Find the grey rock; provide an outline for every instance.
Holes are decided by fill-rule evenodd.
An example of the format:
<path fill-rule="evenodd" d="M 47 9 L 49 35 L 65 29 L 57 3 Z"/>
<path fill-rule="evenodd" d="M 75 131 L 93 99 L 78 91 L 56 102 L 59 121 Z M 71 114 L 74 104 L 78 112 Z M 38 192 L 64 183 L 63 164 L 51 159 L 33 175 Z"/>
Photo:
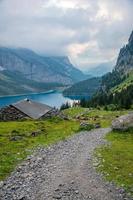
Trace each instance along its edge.
<path fill-rule="evenodd" d="M 70 62 L 69 58 L 64 56 L 57 57 L 43 56 L 36 53 L 31 50 L 27 49 L 20 48 L 14 49 L 1 47 L 0 50 L 0 66 L 5 66 L 3 67 L 7 70 L 15 73 L 15 71 L 19 72 L 23 74 L 25 78 L 39 82 L 51 83 L 52 82 L 67 84 L 71 84 L 75 82 L 75 81 L 79 81 L 85 79 L 86 77 L 82 72 L 73 66 Z"/>
<path fill-rule="evenodd" d="M 115 68 L 115 70 L 119 72 L 121 74 L 126 74 L 126 73 L 131 71 L 132 69 L 133 71 L 133 30 L 132 32 L 129 39 L 128 44 L 123 47 L 120 51 L 117 61 Z"/>
<path fill-rule="evenodd" d="M 119 190 L 120 194 L 124 194 L 125 192 L 126 191 L 122 188 Z"/>
<path fill-rule="evenodd" d="M 0 181 L 0 189 L 4 184 L 4 182 L 2 181 Z"/>
<path fill-rule="evenodd" d="M 56 199 L 61 199 L 62 197 L 62 196 L 58 194 L 59 195 L 54 195 L 53 198 Z"/>
<path fill-rule="evenodd" d="M 112 127 L 114 131 L 115 130 L 125 131 L 132 127 L 133 127 L 133 113 L 132 113 L 125 115 L 121 116 L 113 121 L 112 123 Z"/>
<path fill-rule="evenodd" d="M 96 128 L 101 128 L 101 127 L 100 123 L 97 123 L 93 126 Z"/>
<path fill-rule="evenodd" d="M 23 137 L 21 136 L 12 136 L 10 139 L 10 141 L 18 141 L 23 139 Z"/>

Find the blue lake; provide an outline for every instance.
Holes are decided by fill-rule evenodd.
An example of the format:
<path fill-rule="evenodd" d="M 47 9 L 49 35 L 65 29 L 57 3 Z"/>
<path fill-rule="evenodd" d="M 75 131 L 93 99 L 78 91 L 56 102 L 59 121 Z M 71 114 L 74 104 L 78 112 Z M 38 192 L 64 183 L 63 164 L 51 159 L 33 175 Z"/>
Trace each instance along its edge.
<path fill-rule="evenodd" d="M 16 102 L 20 100 L 22 100 L 26 98 L 36 101 L 41 102 L 39 103 L 44 103 L 51 106 L 58 108 L 63 104 L 63 103 L 68 102 L 72 103 L 74 100 L 77 100 L 76 96 L 75 98 L 73 97 L 72 99 L 67 97 L 64 97 L 61 92 L 52 92 L 50 93 L 44 93 L 32 94 L 22 95 L 14 96 L 10 96 L 0 97 L 0 107 L 2 107 L 8 105 L 9 105 Z"/>

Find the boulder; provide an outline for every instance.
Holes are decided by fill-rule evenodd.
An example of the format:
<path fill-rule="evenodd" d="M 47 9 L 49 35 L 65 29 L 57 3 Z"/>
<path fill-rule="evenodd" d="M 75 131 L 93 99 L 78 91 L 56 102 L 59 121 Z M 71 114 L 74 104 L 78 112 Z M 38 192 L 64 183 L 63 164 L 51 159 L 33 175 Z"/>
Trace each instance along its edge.
<path fill-rule="evenodd" d="M 116 130 L 125 131 L 132 127 L 133 127 L 133 113 L 129 113 L 129 114 L 121 116 L 116 119 L 112 122 L 112 126 L 113 130 Z"/>
<path fill-rule="evenodd" d="M 95 129 L 100 128 L 101 128 L 101 127 L 100 123 L 96 123 L 94 126 L 94 128 L 97 128 Z"/>
<path fill-rule="evenodd" d="M 23 139 L 23 137 L 21 136 L 12 136 L 10 139 L 10 141 L 18 141 Z"/>

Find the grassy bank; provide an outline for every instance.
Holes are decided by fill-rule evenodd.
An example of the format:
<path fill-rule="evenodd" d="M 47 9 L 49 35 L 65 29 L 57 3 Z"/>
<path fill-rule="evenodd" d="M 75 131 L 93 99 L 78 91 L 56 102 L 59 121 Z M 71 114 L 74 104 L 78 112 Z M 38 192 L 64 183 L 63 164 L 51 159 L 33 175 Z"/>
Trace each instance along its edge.
<path fill-rule="evenodd" d="M 64 113 L 65 114 L 70 117 L 74 119 L 76 119 L 77 116 L 81 116 L 79 118 L 79 120 L 83 120 L 86 121 L 91 124 L 95 124 L 99 123 L 103 128 L 111 126 L 111 122 L 117 117 L 125 114 L 129 112 L 127 110 L 117 111 L 107 111 L 102 109 L 100 110 L 96 109 L 90 110 L 87 108 L 77 107 L 75 108 L 70 108 L 63 111 Z"/>
<path fill-rule="evenodd" d="M 133 128 L 132 130 L 125 132 L 112 132 L 107 135 L 106 138 L 110 143 L 110 144 L 101 148 L 96 150 L 96 156 L 98 159 L 99 164 L 98 169 L 98 171 L 102 172 L 106 178 L 106 179 L 110 181 L 114 181 L 117 185 L 124 187 L 125 189 L 133 194 Z"/>
<path fill-rule="evenodd" d="M 24 159 L 27 155 L 31 153 L 32 149 L 38 146 L 39 145 L 48 145 L 64 139 L 78 131 L 79 127 L 79 123 L 75 121 L 66 121 L 56 118 L 55 118 L 51 120 L 41 121 L 35 121 L 13 122 L 0 122 L 0 180 L 4 179 L 14 168 L 18 163 Z M 33 132 L 36 132 L 38 134 L 36 136 L 32 135 Z"/>

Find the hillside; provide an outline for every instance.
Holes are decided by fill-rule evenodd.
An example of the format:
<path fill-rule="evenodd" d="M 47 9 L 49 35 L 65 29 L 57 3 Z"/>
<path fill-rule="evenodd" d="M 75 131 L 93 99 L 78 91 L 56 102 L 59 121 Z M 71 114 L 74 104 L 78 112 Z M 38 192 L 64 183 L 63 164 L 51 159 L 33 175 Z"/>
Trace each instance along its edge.
<path fill-rule="evenodd" d="M 130 72 L 124 80 L 118 85 L 110 89 L 112 90 L 110 92 L 114 94 L 115 93 L 120 93 L 123 91 L 121 90 L 126 90 L 128 87 L 133 85 L 133 71 L 131 72 Z"/>
<path fill-rule="evenodd" d="M 108 90 L 115 86 L 119 85 L 121 83 L 127 79 L 130 75 L 133 70 L 133 32 L 132 32 L 128 41 L 128 44 L 121 49 L 119 54 L 118 57 L 116 64 L 112 72 L 107 74 L 102 77 L 102 88 L 104 85 L 104 89 L 108 92 Z M 132 76 L 129 78 L 132 79 Z"/>
<path fill-rule="evenodd" d="M 62 84 L 56 83 L 41 83 L 26 79 L 20 72 L 13 72 L 5 70 L 4 71 L 0 71 L 0 96 L 7 95 L 22 94 L 26 93 L 43 92 L 48 90 L 55 89 L 62 86 Z"/>
<path fill-rule="evenodd" d="M 56 57 L 48 56 L 50 57 L 40 55 L 28 49 L 18 48 L 19 49 L 14 49 L 2 47 L 0 49 L 0 64 L 1 68 L 10 71 L 14 72 L 15 71 L 21 72 L 25 78 L 36 81 L 41 82 L 50 83 L 54 83 L 71 84 L 81 80 L 85 79 L 86 77 L 83 73 L 72 65 L 69 60 L 68 57 Z"/>
<path fill-rule="evenodd" d="M 111 62 L 107 62 L 99 64 L 98 66 L 92 67 L 84 72 L 87 72 L 85 73 L 91 76 L 92 77 L 100 77 L 104 75 L 109 72 L 111 72 L 113 68 L 114 62 L 113 61 Z"/>
<path fill-rule="evenodd" d="M 72 95 L 79 96 L 87 96 L 91 97 L 97 90 L 99 87 L 101 82 L 101 78 L 92 78 L 85 80 L 77 83 L 72 86 L 69 88 L 65 90 L 64 89 L 63 95 L 66 96 L 74 96 Z"/>
<path fill-rule="evenodd" d="M 95 94 L 91 100 L 84 105 L 93 106 L 103 105 L 114 104 L 118 106 L 116 107 L 125 108 L 130 108 L 133 103 L 133 31 L 129 37 L 128 44 L 123 47 L 120 51 L 116 64 L 112 72 L 107 73 L 106 75 L 102 76 L 101 80 L 101 84 L 99 89 Z"/>
<path fill-rule="evenodd" d="M 122 75 L 122 74 L 126 74 L 133 70 L 133 30 L 129 38 L 128 43 L 128 44 L 124 46 L 124 47 L 120 49 L 120 51 L 117 61 L 116 65 L 114 69 L 114 70 L 118 72 Z"/>

